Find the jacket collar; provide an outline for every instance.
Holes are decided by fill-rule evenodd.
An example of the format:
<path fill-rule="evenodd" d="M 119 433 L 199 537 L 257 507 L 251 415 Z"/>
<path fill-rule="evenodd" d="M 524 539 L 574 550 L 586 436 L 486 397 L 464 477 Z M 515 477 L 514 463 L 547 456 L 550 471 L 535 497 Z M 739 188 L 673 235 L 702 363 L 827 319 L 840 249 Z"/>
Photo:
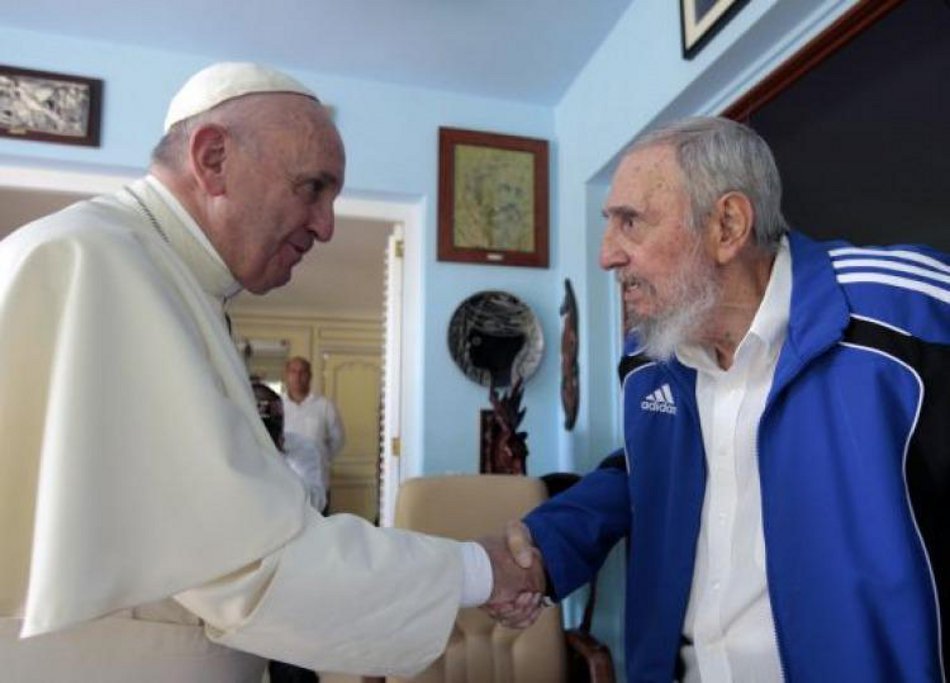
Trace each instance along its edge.
<path fill-rule="evenodd" d="M 835 272 L 825 247 L 797 232 L 790 232 L 788 236 L 791 255 L 792 285 L 788 332 L 777 366 L 773 389 L 786 383 L 803 365 L 840 340 L 849 321 L 849 309 L 843 293 L 837 282 Z M 629 336 L 625 343 L 625 353 L 620 366 L 621 383 L 628 372 L 651 361 L 641 354 L 636 336 Z M 694 371 L 675 359 L 661 365 L 685 379 L 691 377 Z"/>
<path fill-rule="evenodd" d="M 771 393 L 782 387 L 801 367 L 838 342 L 842 337 L 849 320 L 849 306 L 837 281 L 835 272 L 825 246 L 793 231 L 789 236 L 792 260 L 792 293 L 788 335 L 780 356 Z"/>

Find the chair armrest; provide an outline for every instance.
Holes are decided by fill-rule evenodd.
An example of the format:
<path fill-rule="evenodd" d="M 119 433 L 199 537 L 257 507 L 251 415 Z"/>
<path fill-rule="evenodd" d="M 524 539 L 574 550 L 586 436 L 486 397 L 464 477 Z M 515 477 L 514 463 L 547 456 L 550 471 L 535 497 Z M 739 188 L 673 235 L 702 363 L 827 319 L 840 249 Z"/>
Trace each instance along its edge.
<path fill-rule="evenodd" d="M 609 649 L 586 632 L 578 629 L 565 631 L 565 635 L 568 651 L 569 681 L 588 681 L 592 683 L 615 683 L 615 674 L 612 659 Z"/>

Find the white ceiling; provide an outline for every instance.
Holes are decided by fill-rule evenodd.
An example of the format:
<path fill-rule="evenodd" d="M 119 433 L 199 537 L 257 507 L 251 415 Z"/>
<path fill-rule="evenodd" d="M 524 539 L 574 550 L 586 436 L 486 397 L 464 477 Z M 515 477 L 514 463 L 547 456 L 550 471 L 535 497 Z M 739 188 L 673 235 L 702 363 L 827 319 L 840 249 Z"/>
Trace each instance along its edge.
<path fill-rule="evenodd" d="M 83 0 L 77 3 L 60 0 L 10 1 L 0 3 L 0 24 L 10 27 L 229 59 L 259 61 L 334 75 L 467 93 L 482 96 L 551 105 L 556 103 L 632 0 L 238 0 Z"/>

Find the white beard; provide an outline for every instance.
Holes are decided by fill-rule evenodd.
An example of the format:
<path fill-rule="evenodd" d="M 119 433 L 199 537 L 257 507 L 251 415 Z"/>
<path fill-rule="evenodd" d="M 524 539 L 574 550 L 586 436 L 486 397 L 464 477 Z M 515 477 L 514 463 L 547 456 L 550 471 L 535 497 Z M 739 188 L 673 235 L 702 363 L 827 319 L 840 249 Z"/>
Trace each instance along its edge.
<path fill-rule="evenodd" d="M 695 341 L 719 300 L 719 291 L 713 263 L 705 257 L 697 240 L 696 248 L 683 260 L 680 267 L 669 279 L 669 295 L 662 310 L 652 316 L 642 316 L 628 308 L 629 331 L 637 333 L 643 353 L 655 360 L 664 361 L 671 359 L 677 347 L 686 342 Z"/>

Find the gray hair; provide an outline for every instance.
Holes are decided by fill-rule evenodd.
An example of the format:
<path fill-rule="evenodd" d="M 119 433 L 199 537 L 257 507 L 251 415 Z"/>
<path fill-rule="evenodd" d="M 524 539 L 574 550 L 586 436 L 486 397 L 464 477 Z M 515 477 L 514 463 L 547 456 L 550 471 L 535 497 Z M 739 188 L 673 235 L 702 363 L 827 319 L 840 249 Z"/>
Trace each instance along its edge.
<path fill-rule="evenodd" d="M 670 146 L 674 149 L 691 203 L 691 227 L 698 232 L 713 209 L 717 200 L 726 192 L 737 191 L 749 198 L 754 210 L 754 233 L 757 246 L 770 251 L 776 250 L 781 238 L 789 229 L 781 210 L 781 180 L 772 152 L 764 140 L 749 127 L 728 119 L 712 117 L 698 117 L 680 120 L 651 131 L 636 139 L 628 149 L 627 154 L 640 149 L 657 146 Z"/>
<path fill-rule="evenodd" d="M 199 117 L 193 117 L 173 125 L 154 148 L 151 155 L 152 163 L 173 170 L 181 170 L 188 141 L 194 128 L 194 119 Z"/>

